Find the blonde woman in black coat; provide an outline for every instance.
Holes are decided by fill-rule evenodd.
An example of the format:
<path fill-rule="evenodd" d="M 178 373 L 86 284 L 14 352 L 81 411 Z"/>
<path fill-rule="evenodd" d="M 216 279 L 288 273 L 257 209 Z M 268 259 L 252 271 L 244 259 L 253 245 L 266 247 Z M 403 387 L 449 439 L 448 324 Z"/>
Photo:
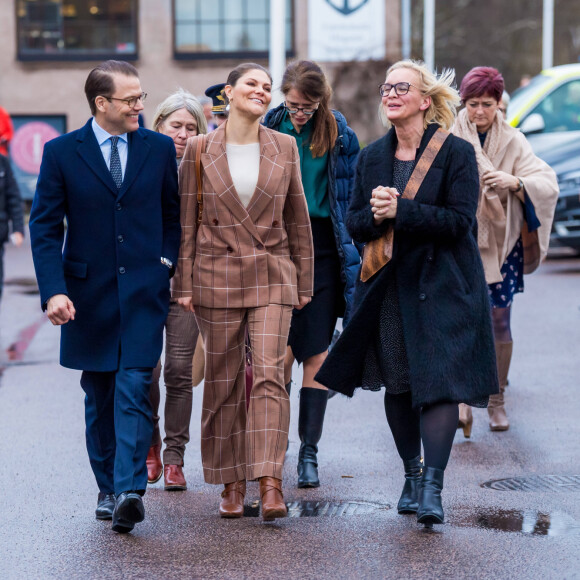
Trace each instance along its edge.
<path fill-rule="evenodd" d="M 487 287 L 475 237 L 478 196 L 478 173 L 472 145 L 448 133 L 413 200 L 402 196 L 415 168 L 439 128 L 450 129 L 460 100 L 453 86 L 454 74 L 449 70 L 437 79 L 421 62 L 401 61 L 388 69 L 386 82 L 380 86 L 382 115 L 392 127 L 386 135 L 363 150 L 359 158 L 352 201 L 347 217 L 347 228 L 355 241 L 368 244 L 381 239 L 389 229 L 393 234 L 392 258 L 385 266 L 356 287 L 353 317 L 315 379 L 351 397 L 357 385 L 374 391 L 385 387 L 385 411 L 405 472 L 405 484 L 398 505 L 398 513 L 416 513 L 418 522 L 427 525 L 444 523 L 441 496 L 444 471 L 447 465 L 458 420 L 458 402 L 485 407 L 490 394 L 498 392 Z M 420 462 L 422 443 L 426 465 Z"/>

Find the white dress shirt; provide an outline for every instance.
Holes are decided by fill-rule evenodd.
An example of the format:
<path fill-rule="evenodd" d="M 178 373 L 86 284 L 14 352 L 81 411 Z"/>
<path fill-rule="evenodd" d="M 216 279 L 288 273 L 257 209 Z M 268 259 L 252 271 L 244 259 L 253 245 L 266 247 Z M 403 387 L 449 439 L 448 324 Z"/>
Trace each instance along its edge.
<path fill-rule="evenodd" d="M 110 139 L 113 136 L 99 126 L 94 117 L 93 116 L 92 124 L 92 128 L 102 153 L 108 169 L 110 170 L 111 142 Z M 127 133 L 118 136 L 117 147 L 119 154 L 123 179 L 124 179 L 128 156 L 128 140 Z"/>

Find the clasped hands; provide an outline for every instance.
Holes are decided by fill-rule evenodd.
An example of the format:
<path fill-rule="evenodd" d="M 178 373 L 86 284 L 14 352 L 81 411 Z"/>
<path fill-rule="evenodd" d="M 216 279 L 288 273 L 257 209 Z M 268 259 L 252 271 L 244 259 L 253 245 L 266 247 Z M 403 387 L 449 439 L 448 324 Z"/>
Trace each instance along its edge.
<path fill-rule="evenodd" d="M 397 208 L 397 200 L 400 195 L 396 188 L 379 186 L 372 190 L 372 196 L 370 202 L 374 218 L 375 224 L 379 224 L 386 219 L 393 218 L 396 216 Z"/>
<path fill-rule="evenodd" d="M 483 176 L 483 183 L 492 189 L 506 190 L 515 191 L 519 189 L 519 181 L 517 177 L 505 172 L 497 170 L 498 171 L 488 171 Z"/>
<path fill-rule="evenodd" d="M 195 312 L 191 297 L 187 297 L 183 298 L 178 298 L 177 303 L 187 312 Z M 294 306 L 295 309 L 300 310 L 309 303 L 311 302 L 312 297 L 303 296 L 299 296 L 299 304 Z"/>

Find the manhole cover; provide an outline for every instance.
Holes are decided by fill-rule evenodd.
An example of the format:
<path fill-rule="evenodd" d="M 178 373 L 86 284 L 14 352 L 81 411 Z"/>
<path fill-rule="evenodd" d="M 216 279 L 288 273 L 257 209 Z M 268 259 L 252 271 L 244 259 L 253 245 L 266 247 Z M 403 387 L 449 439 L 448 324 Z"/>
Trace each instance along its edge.
<path fill-rule="evenodd" d="M 538 475 L 536 476 L 519 477 L 493 480 L 481 484 L 482 487 L 500 491 L 522 491 L 526 492 L 547 491 L 559 492 L 566 491 L 580 491 L 580 475 L 565 476 L 553 475 Z"/>
<path fill-rule="evenodd" d="M 5 281 L 4 284 L 7 286 L 17 285 L 18 286 L 30 286 L 37 287 L 37 282 L 35 278 L 12 278 Z"/>
<path fill-rule="evenodd" d="M 337 502 L 317 501 L 296 501 L 287 503 L 288 513 L 288 517 L 294 518 L 309 517 L 330 517 L 367 515 L 377 511 L 390 509 L 390 505 L 358 501 Z M 260 513 L 259 501 L 244 506 L 244 515 L 247 517 L 258 517 Z"/>

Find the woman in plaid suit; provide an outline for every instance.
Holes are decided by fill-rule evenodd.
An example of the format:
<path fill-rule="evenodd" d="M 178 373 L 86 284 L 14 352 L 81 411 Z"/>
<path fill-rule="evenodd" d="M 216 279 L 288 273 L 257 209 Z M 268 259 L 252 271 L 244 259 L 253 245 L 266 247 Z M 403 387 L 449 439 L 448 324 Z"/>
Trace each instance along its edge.
<path fill-rule="evenodd" d="M 292 308 L 301 308 L 310 302 L 313 291 L 313 253 L 311 227 L 300 175 L 299 158 L 295 139 L 259 125 L 271 100 L 271 76 L 261 65 L 247 63 L 238 66 L 229 74 L 225 89 L 230 108 L 228 122 L 207 136 L 201 157 L 203 208 L 199 228 L 197 224 L 199 210 L 195 164 L 197 137 L 190 139 L 180 169 L 182 243 L 173 293 L 183 307 L 194 312 L 206 347 L 206 367 L 202 420 L 202 460 L 206 482 L 225 485 L 219 510 L 222 517 L 242 517 L 246 480 L 259 480 L 263 519 L 270 520 L 287 515 L 282 493 L 282 471 L 288 435 L 290 404 L 284 385 L 283 366 Z M 245 398 L 244 337 L 247 327 L 252 345 L 254 382 L 247 412 Z"/>

